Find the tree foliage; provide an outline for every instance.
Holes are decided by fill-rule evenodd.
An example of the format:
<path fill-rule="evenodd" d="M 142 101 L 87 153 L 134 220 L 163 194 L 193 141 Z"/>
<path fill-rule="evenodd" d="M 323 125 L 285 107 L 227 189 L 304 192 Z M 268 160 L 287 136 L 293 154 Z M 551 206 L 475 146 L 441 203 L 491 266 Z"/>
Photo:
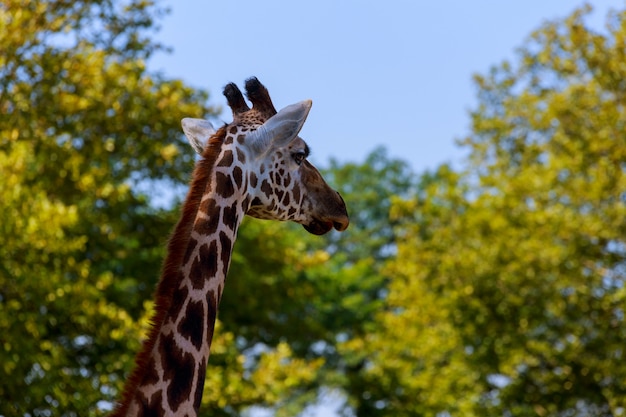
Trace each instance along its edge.
<path fill-rule="evenodd" d="M 585 8 L 560 21 L 549 23 L 534 32 L 519 53 L 519 61 L 514 65 L 504 62 L 485 76 L 476 76 L 480 106 L 472 113 L 472 134 L 462 142 L 472 151 L 466 171 L 456 173 L 445 167 L 423 178 L 423 187 L 416 198 L 396 204 L 392 210 L 405 224 L 397 258 L 388 266 L 398 276 L 391 284 L 387 307 L 378 318 L 381 331 L 367 335 L 354 351 L 366 350 L 370 363 L 369 375 L 383 387 L 371 395 L 380 415 L 433 415 L 446 412 L 456 415 L 624 415 L 626 408 L 624 345 L 626 341 L 624 310 L 626 306 L 626 92 L 624 59 L 626 51 L 626 11 L 608 15 L 606 33 L 595 32 L 585 25 Z"/>
<path fill-rule="evenodd" d="M 159 268 L 163 243 L 174 218 L 151 208 L 147 196 L 133 190 L 134 185 L 161 179 L 180 181 L 191 160 L 191 154 L 179 145 L 179 119 L 184 116 L 209 114 L 212 110 L 204 104 L 208 94 L 196 91 L 175 80 L 167 80 L 146 71 L 145 60 L 158 48 L 147 35 L 159 10 L 146 1 L 115 2 L 111 1 L 66 2 L 61 0 L 36 2 L 6 1 L 0 5 L 0 176 L 0 208 L 2 235 L 0 262 L 0 415 L 89 415 L 98 412 L 101 400 L 112 400 L 138 347 L 143 326 L 143 300 L 149 299 Z"/>

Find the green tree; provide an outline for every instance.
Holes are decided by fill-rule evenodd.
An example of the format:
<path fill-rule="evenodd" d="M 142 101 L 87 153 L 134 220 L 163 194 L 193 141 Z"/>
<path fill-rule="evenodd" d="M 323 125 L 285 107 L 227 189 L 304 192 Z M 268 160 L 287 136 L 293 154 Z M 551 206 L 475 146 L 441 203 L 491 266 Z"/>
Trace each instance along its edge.
<path fill-rule="evenodd" d="M 462 142 L 472 151 L 466 170 L 456 173 L 445 167 L 424 178 L 416 198 L 395 204 L 392 211 L 403 223 L 397 258 L 388 267 L 397 275 L 391 284 L 387 307 L 379 316 L 380 328 L 355 346 L 369 358 L 369 375 L 387 389 L 375 393 L 379 415 L 434 415 L 447 412 L 454 415 L 536 415 L 543 416 L 588 415 L 617 416 L 626 414 L 626 362 L 623 348 L 626 343 L 626 238 L 626 11 L 609 13 L 605 32 L 595 32 L 585 24 L 588 6 L 559 21 L 548 23 L 535 32 L 519 51 L 517 64 L 504 62 L 485 76 L 477 76 L 479 106 L 472 114 L 472 134 Z"/>
<path fill-rule="evenodd" d="M 356 384 L 361 390 L 353 392 L 348 403 L 356 415 L 379 416 L 393 415 L 398 416 L 434 415 L 443 412 L 453 415 L 471 415 L 472 406 L 479 398 L 475 391 L 479 376 L 466 361 L 463 340 L 456 327 L 452 313 L 456 307 L 448 296 L 450 291 L 435 291 L 426 277 L 433 273 L 430 268 L 442 261 L 445 255 L 455 257 L 446 252 L 451 240 L 456 239 L 442 231 L 464 212 L 462 206 L 466 204 L 464 188 L 460 181 L 460 175 L 445 165 L 435 172 L 422 174 L 419 181 L 414 187 L 414 197 L 404 200 L 396 199 L 390 210 L 390 218 L 396 225 L 397 253 L 382 266 L 382 273 L 391 278 L 387 288 L 388 293 L 369 327 L 369 332 L 339 345 L 344 355 L 360 364 L 361 370 Z M 440 251 L 427 250 L 428 245 L 435 245 Z"/>
<path fill-rule="evenodd" d="M 174 219 L 172 215 L 152 208 L 146 195 L 133 189 L 150 181 L 180 181 L 190 169 L 191 153 L 180 141 L 180 119 L 185 116 L 204 116 L 213 111 L 205 105 L 207 94 L 193 90 L 177 80 L 167 80 L 146 71 L 145 60 L 160 48 L 147 37 L 162 10 L 145 1 L 88 1 L 80 2 L 52 1 L 31 2 L 8 0 L 0 5 L 0 206 L 2 237 L 0 260 L 0 415 L 94 415 L 115 395 L 138 347 L 142 328 L 143 300 L 150 298 L 162 257 L 162 245 Z"/>

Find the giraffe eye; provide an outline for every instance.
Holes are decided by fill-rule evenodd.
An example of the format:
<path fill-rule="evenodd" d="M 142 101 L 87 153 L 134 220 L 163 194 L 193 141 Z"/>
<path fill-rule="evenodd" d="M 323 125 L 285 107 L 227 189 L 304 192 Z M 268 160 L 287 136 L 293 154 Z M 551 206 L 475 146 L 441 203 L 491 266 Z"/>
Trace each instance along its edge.
<path fill-rule="evenodd" d="M 292 156 L 293 157 L 296 164 L 301 165 L 304 160 L 306 157 L 306 153 L 304 152 L 295 152 L 297 153 L 293 153 Z"/>

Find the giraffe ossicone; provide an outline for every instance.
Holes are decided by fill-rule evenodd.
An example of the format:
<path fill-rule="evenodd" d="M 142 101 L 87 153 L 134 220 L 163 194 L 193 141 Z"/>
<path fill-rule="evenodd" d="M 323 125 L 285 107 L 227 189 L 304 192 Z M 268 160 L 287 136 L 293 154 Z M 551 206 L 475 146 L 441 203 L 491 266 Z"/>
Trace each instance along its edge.
<path fill-rule="evenodd" d="M 233 122 L 216 130 L 207 120 L 186 118 L 182 122 L 183 130 L 194 150 L 201 155 L 194 170 L 189 191 L 182 208 L 181 217 L 168 244 L 168 252 L 156 292 L 152 327 L 136 359 L 134 369 L 127 381 L 120 402 L 111 416 L 196 416 L 201 402 L 216 317 L 238 228 L 245 215 L 265 219 L 298 222 L 312 234 L 324 234 L 333 229 L 343 231 L 348 227 L 349 217 L 341 195 L 329 186 L 314 166 L 307 161 L 309 147 L 298 135 L 310 111 L 312 101 L 308 100 L 290 105 L 277 112 L 265 87 L 254 77 L 245 82 L 246 95 L 252 104 L 250 108 L 238 87 L 231 82 L 223 90 L 233 114 Z"/>

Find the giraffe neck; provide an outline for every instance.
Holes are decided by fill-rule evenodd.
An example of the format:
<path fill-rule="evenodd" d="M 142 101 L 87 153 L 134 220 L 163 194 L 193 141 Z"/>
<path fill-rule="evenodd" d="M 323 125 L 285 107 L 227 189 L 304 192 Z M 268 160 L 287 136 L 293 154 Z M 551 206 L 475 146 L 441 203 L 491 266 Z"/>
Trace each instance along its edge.
<path fill-rule="evenodd" d="M 148 362 L 144 379 L 137 387 L 135 398 L 129 409 L 130 415 L 153 415 L 144 411 L 157 411 L 156 415 L 176 415 L 195 416 L 200 405 L 206 372 L 206 368 L 218 309 L 230 260 L 232 248 L 243 212 L 235 213 L 229 224 L 224 221 L 229 207 L 220 207 L 213 198 L 203 200 L 198 217 L 191 232 L 179 278 L 179 285 L 173 290 L 171 306 L 162 323 Z M 209 210 L 203 213 L 202 207 L 206 205 Z"/>
<path fill-rule="evenodd" d="M 240 168 L 233 178 L 232 155 L 232 139 L 224 140 L 225 132 L 224 127 L 212 138 L 204 158 L 197 164 L 181 218 L 168 244 L 168 255 L 157 291 L 153 326 L 136 361 L 135 368 L 125 387 L 122 402 L 110 417 L 133 416 L 196 416 L 200 403 L 217 312 L 238 227 L 249 205 L 249 199 L 246 195 L 247 179 L 243 185 Z"/>

